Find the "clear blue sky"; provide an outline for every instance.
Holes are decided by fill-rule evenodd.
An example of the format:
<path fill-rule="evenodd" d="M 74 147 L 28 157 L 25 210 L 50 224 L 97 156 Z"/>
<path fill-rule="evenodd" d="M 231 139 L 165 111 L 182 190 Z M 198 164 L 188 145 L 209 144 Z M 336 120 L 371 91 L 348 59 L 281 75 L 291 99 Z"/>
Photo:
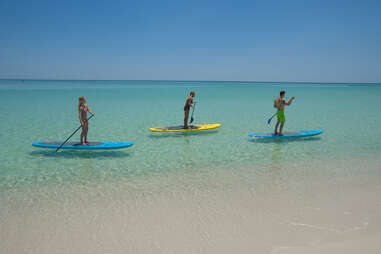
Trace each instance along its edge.
<path fill-rule="evenodd" d="M 0 78 L 45 79 L 137 79 L 279 81 L 354 82 L 381 82 L 381 1 L 334 1 L 310 1 L 306 0 L 294 1 L 239 1 L 178 0 L 168 1 L 100 1 L 92 0 L 78 1 L 0 0 Z"/>

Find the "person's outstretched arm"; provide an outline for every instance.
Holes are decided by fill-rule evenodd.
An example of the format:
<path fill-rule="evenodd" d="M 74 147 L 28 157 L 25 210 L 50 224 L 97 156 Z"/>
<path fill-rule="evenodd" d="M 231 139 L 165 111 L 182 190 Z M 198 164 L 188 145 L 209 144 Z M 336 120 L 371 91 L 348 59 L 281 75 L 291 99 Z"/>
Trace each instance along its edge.
<path fill-rule="evenodd" d="M 296 98 L 294 96 L 287 102 L 285 102 L 285 105 L 291 105 L 292 101 Z"/>

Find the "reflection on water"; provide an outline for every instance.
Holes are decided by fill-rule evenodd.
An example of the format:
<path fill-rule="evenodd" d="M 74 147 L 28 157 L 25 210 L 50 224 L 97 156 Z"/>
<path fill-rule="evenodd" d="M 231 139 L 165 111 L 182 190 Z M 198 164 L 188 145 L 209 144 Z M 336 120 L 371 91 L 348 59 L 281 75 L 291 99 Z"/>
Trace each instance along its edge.
<path fill-rule="evenodd" d="M 184 139 L 183 146 L 183 150 L 181 153 L 181 155 L 183 159 L 184 165 L 186 165 L 186 167 L 193 167 L 195 164 L 195 160 L 194 162 L 193 156 L 191 156 L 194 151 L 194 147 L 192 146 L 191 139 L 188 135 L 183 135 L 183 141 Z"/>
<path fill-rule="evenodd" d="M 208 135 L 213 134 L 218 132 L 218 130 L 210 130 L 208 131 L 190 132 L 169 132 L 155 133 L 151 133 L 147 136 L 150 138 L 154 138 L 152 139 L 159 138 L 165 138 L 169 137 L 180 138 L 184 136 L 204 135 Z"/>
<path fill-rule="evenodd" d="M 53 150 L 33 151 L 29 153 L 32 156 L 46 157 L 59 158 L 90 158 L 94 159 L 109 158 L 122 158 L 130 156 L 130 154 L 126 151 L 72 151 L 65 150 L 67 151 L 56 152 L 53 148 Z"/>
<path fill-rule="evenodd" d="M 272 145 L 274 146 L 273 147 L 271 155 L 271 166 L 270 164 L 271 169 L 275 170 L 279 170 L 281 169 L 282 157 L 282 144 L 280 143 L 276 143 Z"/>
<path fill-rule="evenodd" d="M 287 143 L 300 142 L 304 142 L 317 141 L 321 140 L 321 137 L 302 137 L 300 138 L 250 138 L 249 140 L 250 142 L 261 143 Z"/>

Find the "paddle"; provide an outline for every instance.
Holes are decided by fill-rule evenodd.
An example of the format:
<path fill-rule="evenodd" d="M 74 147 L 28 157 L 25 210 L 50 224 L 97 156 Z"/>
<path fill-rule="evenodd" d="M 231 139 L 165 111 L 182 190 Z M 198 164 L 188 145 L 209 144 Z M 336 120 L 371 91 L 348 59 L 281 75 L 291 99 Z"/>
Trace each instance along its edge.
<path fill-rule="evenodd" d="M 56 149 L 56 153 L 71 137 L 83 126 L 81 124 L 65 141 Z M 94 115 L 92 115 L 87 119 L 85 120 L 86 122 L 90 120 Z"/>
<path fill-rule="evenodd" d="M 194 104 L 191 117 L 190 123 L 192 123 L 194 120 L 193 115 L 196 103 L 195 101 Z"/>
<path fill-rule="evenodd" d="M 267 123 L 270 124 L 270 123 L 272 119 L 277 113 L 275 113 L 272 117 L 268 119 Z"/>

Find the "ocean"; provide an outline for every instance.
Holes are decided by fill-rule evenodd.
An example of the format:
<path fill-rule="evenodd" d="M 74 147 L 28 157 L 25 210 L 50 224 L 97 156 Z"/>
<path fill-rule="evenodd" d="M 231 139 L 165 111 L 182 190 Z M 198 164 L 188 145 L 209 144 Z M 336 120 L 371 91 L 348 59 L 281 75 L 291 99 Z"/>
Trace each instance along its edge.
<path fill-rule="evenodd" d="M 379 106 L 381 95 L 381 84 L 347 84 L 172 81 L 88 81 L 0 80 L 0 233 L 0 253 L 256 253 L 337 253 L 344 249 L 355 251 L 366 245 L 370 254 L 381 251 L 381 245 L 377 240 L 381 234 L 381 140 Z M 96 116 L 89 121 L 88 141 L 134 142 L 134 146 L 123 150 L 107 151 L 55 151 L 32 147 L 32 143 L 38 141 L 64 141 L 79 125 L 77 106 L 79 96 L 85 96 L 89 106 Z M 286 90 L 286 100 L 295 95 L 294 103 L 285 109 L 286 121 L 284 131 L 323 129 L 323 135 L 310 138 L 263 142 L 250 139 L 247 134 L 259 132 L 273 132 L 276 119 L 268 126 L 267 121 L 275 112 L 273 102 L 281 90 Z M 191 90 L 196 92 L 195 102 L 194 124 L 220 123 L 221 127 L 215 131 L 187 134 L 150 133 L 149 127 L 182 125 L 184 100 Z M 78 132 L 70 141 L 80 141 Z"/>

